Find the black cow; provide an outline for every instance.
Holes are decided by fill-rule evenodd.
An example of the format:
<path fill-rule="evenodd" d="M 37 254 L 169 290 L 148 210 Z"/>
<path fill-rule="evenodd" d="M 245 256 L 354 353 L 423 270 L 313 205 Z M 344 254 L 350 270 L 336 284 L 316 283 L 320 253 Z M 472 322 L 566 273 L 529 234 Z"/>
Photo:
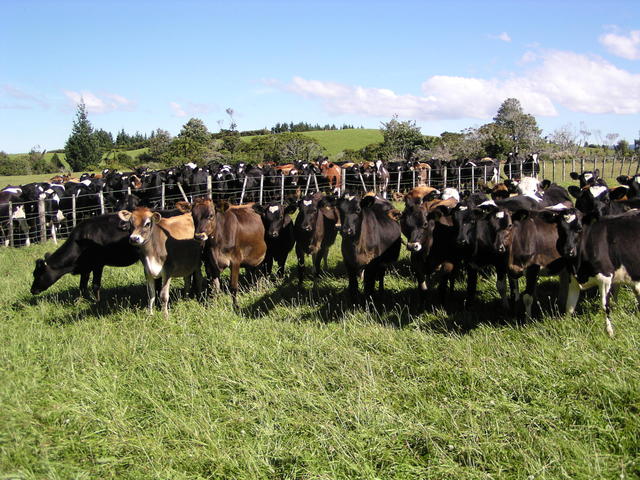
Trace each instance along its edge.
<path fill-rule="evenodd" d="M 297 208 L 296 202 L 290 202 L 286 205 L 281 205 L 278 203 L 274 202 L 265 206 L 254 204 L 253 208 L 260 214 L 265 228 L 265 241 L 267 248 L 265 258 L 263 262 L 264 267 L 267 274 L 271 275 L 274 259 L 278 264 L 278 276 L 284 275 L 286 260 L 295 243 L 294 226 L 290 216 Z"/>
<path fill-rule="evenodd" d="M 352 298 L 356 298 L 358 291 L 358 275 L 364 271 L 364 290 L 365 296 L 370 296 L 374 293 L 376 280 L 381 294 L 384 289 L 384 277 L 387 267 L 398 259 L 401 243 L 400 235 L 401 231 L 398 221 L 400 214 L 389 201 L 370 195 L 364 197 L 345 195 L 338 201 L 338 208 L 340 213 L 342 242 L 341 249 L 348 275 L 349 281 L 348 291 Z"/>
<path fill-rule="evenodd" d="M 613 326 L 610 317 L 609 295 L 613 284 L 631 284 L 640 304 L 640 257 L 637 240 L 640 236 L 640 215 L 634 212 L 602 218 L 598 221 L 585 223 L 581 211 L 573 209 L 568 209 L 560 212 L 555 212 L 553 220 L 557 225 L 559 237 L 559 249 L 564 257 L 572 277 L 566 304 L 566 311 L 571 314 L 575 311 L 580 291 L 596 286 L 599 288 L 602 306 L 605 312 L 606 331 L 611 337 L 614 333 Z"/>
<path fill-rule="evenodd" d="M 312 260 L 314 271 L 314 282 L 319 278 L 321 261 L 324 257 L 325 267 L 328 268 L 328 254 L 330 246 L 335 242 L 339 225 L 339 215 L 334 205 L 335 201 L 334 197 L 317 192 L 304 196 L 298 203 L 299 210 L 294 225 L 295 247 L 298 264 L 297 270 L 299 284 L 302 285 L 305 267 L 305 255 L 312 255 Z"/>
<path fill-rule="evenodd" d="M 34 278 L 31 288 L 31 293 L 35 295 L 47 289 L 66 273 L 80 274 L 80 290 L 82 295 L 88 295 L 88 287 L 89 275 L 93 273 L 92 288 L 95 299 L 100 300 L 101 279 L 104 266 L 128 266 L 136 262 L 139 258 L 138 250 L 129 244 L 129 225 L 122 222 L 116 213 L 94 217 L 83 221 L 76 226 L 65 243 L 51 254 L 45 254 L 44 259 L 38 259 L 33 274 Z"/>

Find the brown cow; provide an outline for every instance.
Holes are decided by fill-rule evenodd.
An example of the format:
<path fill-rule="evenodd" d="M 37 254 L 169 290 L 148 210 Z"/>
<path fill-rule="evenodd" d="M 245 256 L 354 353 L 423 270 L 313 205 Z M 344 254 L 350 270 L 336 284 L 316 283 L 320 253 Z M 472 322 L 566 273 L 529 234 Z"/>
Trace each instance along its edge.
<path fill-rule="evenodd" d="M 340 167 L 332 163 L 327 161 L 323 161 L 320 166 L 321 172 L 324 177 L 329 181 L 329 186 L 334 193 L 337 193 L 341 187 L 341 183 L 342 171 Z"/>
<path fill-rule="evenodd" d="M 196 283 L 196 290 L 199 294 L 201 283 L 201 274 L 200 269 L 202 244 L 194 239 L 194 224 L 190 213 L 168 218 L 162 218 L 160 214 L 145 207 L 139 207 L 132 212 L 125 210 L 118 211 L 118 216 L 122 221 L 129 222 L 131 226 L 130 243 L 139 249 L 145 272 L 149 304 L 149 313 L 152 313 L 156 296 L 154 279 L 162 278 L 162 283 L 160 295 L 164 315 L 168 317 L 168 307 L 170 280 L 174 277 L 183 277 L 185 281 L 185 294 L 189 292 L 192 274 Z"/>
<path fill-rule="evenodd" d="M 195 199 L 192 214 L 195 225 L 195 238 L 205 242 L 205 264 L 208 270 L 213 291 L 218 291 L 220 284 L 220 274 L 229 266 L 231 271 L 230 288 L 234 307 L 237 307 L 237 297 L 239 274 L 240 267 L 256 267 L 264 260 L 266 252 L 266 244 L 264 238 L 265 229 L 261 218 L 252 208 L 252 204 L 233 206 L 224 203 L 218 210 L 212 201 L 205 197 Z"/>

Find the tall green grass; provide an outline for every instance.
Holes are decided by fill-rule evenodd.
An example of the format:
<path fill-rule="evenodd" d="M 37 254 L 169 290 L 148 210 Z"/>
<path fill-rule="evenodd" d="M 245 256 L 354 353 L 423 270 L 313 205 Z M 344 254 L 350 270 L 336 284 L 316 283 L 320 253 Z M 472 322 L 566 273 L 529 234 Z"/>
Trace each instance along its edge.
<path fill-rule="evenodd" d="M 640 475 L 640 325 L 631 293 L 623 290 L 615 303 L 613 316 L 618 336 L 609 340 L 595 298 L 587 298 L 575 318 L 554 315 L 555 282 L 543 281 L 539 298 L 543 313 L 527 323 L 499 309 L 493 278 L 482 279 L 479 303 L 467 313 L 461 310 L 463 283 L 444 306 L 432 294 L 418 298 L 408 268 L 406 251 L 388 277 L 386 297 L 374 303 L 354 305 L 345 295 L 346 281 L 337 244 L 330 253 L 329 270 L 314 287 L 309 279 L 301 290 L 290 276 L 296 260 L 290 258 L 286 277 L 246 284 L 235 312 L 227 295 L 201 301 L 182 298 L 175 280 L 168 321 L 159 312 L 147 316 L 142 267 L 107 268 L 103 280 L 104 301 L 99 305 L 77 297 L 78 278 L 68 275 L 37 298 L 28 293 L 34 260 L 53 248 L 51 244 L 0 251 L 0 346 L 0 478 L 146 478 L 168 479 L 243 478 L 481 479 L 636 478 Z"/>

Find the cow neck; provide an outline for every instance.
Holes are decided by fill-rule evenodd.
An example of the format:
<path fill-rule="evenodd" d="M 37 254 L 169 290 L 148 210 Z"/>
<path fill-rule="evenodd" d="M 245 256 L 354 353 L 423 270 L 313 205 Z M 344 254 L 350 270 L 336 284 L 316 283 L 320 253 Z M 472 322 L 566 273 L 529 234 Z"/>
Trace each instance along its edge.
<path fill-rule="evenodd" d="M 366 265 L 379 255 L 379 247 L 374 237 L 375 229 L 373 225 L 375 222 L 375 213 L 370 209 L 364 209 L 361 214 L 360 226 L 358 235 L 355 240 L 356 254 L 357 262 L 362 265 Z"/>
<path fill-rule="evenodd" d="M 170 236 L 169 232 L 157 222 L 152 228 L 149 241 L 140 246 L 143 256 L 147 258 L 152 258 L 163 263 L 166 258 L 166 247 L 165 245 L 167 240 Z"/>
<path fill-rule="evenodd" d="M 71 238 L 65 242 L 63 246 L 52 253 L 45 261 L 48 266 L 54 269 L 68 269 L 73 270 L 75 262 L 82 251 L 77 242 Z"/>

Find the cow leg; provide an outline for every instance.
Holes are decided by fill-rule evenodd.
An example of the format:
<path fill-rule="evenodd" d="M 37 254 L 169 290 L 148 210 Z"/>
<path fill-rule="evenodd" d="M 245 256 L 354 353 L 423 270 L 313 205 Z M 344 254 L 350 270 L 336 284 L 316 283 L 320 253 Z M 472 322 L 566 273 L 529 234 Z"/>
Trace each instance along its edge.
<path fill-rule="evenodd" d="M 475 268 L 469 267 L 467 269 L 467 286 L 465 307 L 469 308 L 474 301 L 477 288 L 477 280 L 478 272 Z M 500 278 L 500 274 L 498 271 L 498 276 L 497 285 Z"/>
<path fill-rule="evenodd" d="M 381 266 L 378 270 L 377 278 L 378 280 L 378 290 L 379 294 L 383 294 L 384 292 L 384 279 L 386 272 L 386 268 L 385 266 Z"/>
<path fill-rule="evenodd" d="M 372 297 L 375 289 L 375 282 L 377 278 L 378 272 L 377 266 L 371 263 L 364 268 L 364 281 L 363 286 L 364 294 L 366 298 Z"/>
<path fill-rule="evenodd" d="M 237 307 L 237 297 L 239 277 L 240 264 L 235 262 L 230 264 L 230 289 L 232 297 L 233 307 L 235 310 Z"/>
<path fill-rule="evenodd" d="M 312 255 L 313 264 L 314 270 L 314 285 L 316 284 L 319 278 L 321 269 L 321 265 L 323 257 L 325 254 L 325 252 L 319 252 L 319 253 Z"/>
<path fill-rule="evenodd" d="M 348 282 L 348 292 L 353 301 L 357 298 L 358 292 L 358 276 L 359 274 L 358 269 L 352 266 L 347 266 Z"/>
<path fill-rule="evenodd" d="M 531 314 L 533 301 L 536 295 L 536 291 L 538 278 L 540 267 L 537 265 L 533 265 L 526 269 L 526 284 L 525 291 L 523 295 L 523 303 L 526 317 L 531 319 Z"/>
<path fill-rule="evenodd" d="M 304 254 L 301 249 L 296 248 L 297 262 L 297 270 L 298 280 L 299 286 L 302 286 L 303 281 L 304 277 L 305 263 L 305 258 Z"/>
<path fill-rule="evenodd" d="M 55 244 L 57 245 L 56 227 L 54 223 L 52 221 L 51 226 L 51 237 L 54 243 Z"/>
<path fill-rule="evenodd" d="M 606 330 L 609 336 L 612 337 L 614 336 L 614 331 L 613 326 L 609 317 L 610 315 L 609 296 L 611 288 L 612 283 L 613 275 L 607 276 L 600 274 L 598 276 L 599 292 L 600 290 L 601 300 L 602 306 L 605 312 L 605 318 Z"/>
<path fill-rule="evenodd" d="M 508 275 L 509 286 L 510 290 L 510 298 L 512 307 L 515 309 L 520 297 L 519 288 L 519 278 Z M 507 304 L 507 308 L 509 308 Z"/>
<path fill-rule="evenodd" d="M 503 308 L 508 311 L 509 305 L 509 300 L 507 296 L 507 291 L 506 273 L 500 271 L 497 275 L 496 284 L 496 288 L 502 301 Z"/>
<path fill-rule="evenodd" d="M 188 298 L 190 297 L 192 284 L 192 275 L 188 275 L 184 277 L 183 276 L 184 282 L 183 297 Z"/>
<path fill-rule="evenodd" d="M 565 312 L 569 314 L 574 314 L 575 310 L 579 297 L 580 291 L 580 286 L 575 277 L 571 276 L 570 282 L 568 287 L 566 304 L 565 305 Z"/>
<path fill-rule="evenodd" d="M 329 267 L 328 266 L 328 258 L 329 250 L 328 248 L 324 250 L 323 255 L 324 263 L 324 267 L 325 271 L 328 271 Z"/>
<path fill-rule="evenodd" d="M 150 315 L 153 314 L 153 311 L 156 298 L 156 287 L 155 289 L 156 284 L 155 280 L 151 275 L 147 274 L 146 277 L 147 283 L 148 305 L 148 311 Z"/>
<path fill-rule="evenodd" d="M 162 305 L 162 310 L 166 320 L 169 315 L 168 310 L 169 295 L 170 287 L 171 277 L 167 276 L 168 277 L 163 277 L 163 283 L 160 294 L 160 298 Z"/>
<path fill-rule="evenodd" d="M 86 296 L 85 297 L 89 295 L 88 286 L 89 281 L 90 271 L 85 271 L 80 274 L 80 287 L 79 285 L 81 297 L 82 296 Z"/>
<path fill-rule="evenodd" d="M 561 308 L 566 306 L 567 299 L 569 286 L 571 279 L 569 272 L 564 268 L 559 275 L 559 283 L 558 300 L 558 304 Z"/>
<path fill-rule="evenodd" d="M 93 295 L 96 301 L 100 303 L 100 295 L 101 281 L 104 265 L 96 267 L 93 271 L 92 280 L 92 287 Z"/>

